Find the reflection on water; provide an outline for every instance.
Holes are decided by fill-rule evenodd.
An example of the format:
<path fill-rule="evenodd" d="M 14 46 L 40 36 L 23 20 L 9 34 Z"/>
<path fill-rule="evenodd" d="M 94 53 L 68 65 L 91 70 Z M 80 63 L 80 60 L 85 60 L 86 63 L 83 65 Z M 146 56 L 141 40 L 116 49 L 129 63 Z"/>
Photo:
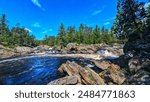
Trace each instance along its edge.
<path fill-rule="evenodd" d="M 63 62 L 64 64 L 67 60 L 76 61 L 81 64 L 84 65 L 88 65 L 89 67 L 89 62 L 86 61 L 82 59 L 78 59 L 64 58 L 46 57 L 34 57 L 32 58 L 28 58 L 16 60 L 13 61 L 13 60 L 5 62 L 0 63 L 0 84 L 3 85 L 44 85 L 49 83 L 49 82 L 59 78 L 62 77 L 58 70 L 58 69 Z"/>
<path fill-rule="evenodd" d="M 24 59 L 16 61 L 12 61 L 3 63 L 0 63 L 0 84 L 11 85 L 22 85 L 20 84 L 27 85 L 41 85 L 46 84 L 51 81 L 61 77 L 59 72 L 57 71 L 59 66 L 68 59 L 57 58 L 43 57 L 34 57 L 36 58 Z"/>

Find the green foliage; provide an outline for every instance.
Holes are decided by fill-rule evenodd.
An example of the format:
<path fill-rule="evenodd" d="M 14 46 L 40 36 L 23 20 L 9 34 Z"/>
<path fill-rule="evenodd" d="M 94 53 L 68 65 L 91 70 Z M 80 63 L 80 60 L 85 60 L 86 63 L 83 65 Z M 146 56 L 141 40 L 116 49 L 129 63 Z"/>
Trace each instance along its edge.
<path fill-rule="evenodd" d="M 58 36 L 56 40 L 58 46 L 59 45 L 63 45 L 66 41 L 65 40 L 66 32 L 64 24 L 61 24 L 59 30 Z"/>
<path fill-rule="evenodd" d="M 54 46 L 55 44 L 56 39 L 54 38 L 56 37 L 52 36 L 45 35 L 44 42 L 43 44 L 45 45 Z"/>
<path fill-rule="evenodd" d="M 3 14 L 0 20 L 0 43 L 6 46 L 12 47 L 19 46 L 34 46 L 36 45 L 35 40 L 35 39 L 34 35 L 30 35 L 29 32 L 29 31 L 22 27 L 12 27 L 12 28 L 10 31 L 8 28 L 6 16 L 7 15 Z"/>
<path fill-rule="evenodd" d="M 69 26 L 66 31 L 66 29 L 65 29 L 63 24 L 61 24 L 59 30 L 60 28 L 58 35 L 55 39 L 55 44 L 58 45 L 66 46 L 69 43 L 87 44 L 91 44 L 106 43 L 111 43 L 116 42 L 117 39 L 116 38 L 112 32 L 107 29 L 106 29 L 103 27 L 101 31 L 98 25 L 95 25 L 97 26 L 93 29 L 92 27 L 89 27 L 83 24 L 80 24 L 80 25 L 79 29 L 75 29 L 75 27 L 73 26 Z"/>
<path fill-rule="evenodd" d="M 54 46 L 56 45 L 65 46 L 69 43 L 88 44 L 108 43 L 111 43 L 116 41 L 116 39 L 113 33 L 107 29 L 106 29 L 103 27 L 101 31 L 100 28 L 97 24 L 95 28 L 90 27 L 83 24 L 80 24 L 80 26 L 77 30 L 75 27 L 76 26 L 70 26 L 66 28 L 65 28 L 64 24 L 62 24 L 60 25 L 58 34 L 55 38 L 55 36 L 51 36 L 45 35 L 45 36 L 44 40 L 35 40 L 35 39 L 34 35 L 30 35 L 29 31 L 22 27 L 16 26 L 18 27 L 12 27 L 12 29 L 10 30 L 8 29 L 7 20 L 5 15 L 4 14 L 1 18 L 0 25 L 0 43 L 6 46 L 12 47 L 19 46 L 28 46 L 45 45 Z"/>
<path fill-rule="evenodd" d="M 128 38 L 133 36 L 136 37 L 142 38 L 144 30 L 145 23 L 143 22 L 143 18 L 144 19 L 146 15 L 144 7 L 144 3 L 143 2 L 139 2 L 136 0 L 118 0 L 117 9 L 117 14 L 116 19 L 114 23 L 113 30 L 114 28 L 114 33 L 118 36 L 116 37 Z"/>

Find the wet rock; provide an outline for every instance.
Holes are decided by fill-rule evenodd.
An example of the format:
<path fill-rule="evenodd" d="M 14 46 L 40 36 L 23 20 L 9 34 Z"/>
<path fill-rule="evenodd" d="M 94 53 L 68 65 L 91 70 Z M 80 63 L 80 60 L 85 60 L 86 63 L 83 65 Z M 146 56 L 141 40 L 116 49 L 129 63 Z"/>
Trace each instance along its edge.
<path fill-rule="evenodd" d="M 78 78 L 75 76 L 67 76 L 56 80 L 49 83 L 47 84 L 50 85 L 74 85 L 78 84 Z"/>
<path fill-rule="evenodd" d="M 123 45 L 119 44 L 115 44 L 111 45 L 102 45 L 104 46 L 99 49 L 99 51 L 98 49 L 96 53 L 101 54 L 105 56 L 109 56 L 116 57 L 120 56 L 124 54 L 123 51 Z"/>
<path fill-rule="evenodd" d="M 91 54 L 96 53 L 96 51 L 104 46 L 104 44 L 95 44 L 87 45 L 81 44 L 78 48 L 78 53 L 87 54 Z"/>
<path fill-rule="evenodd" d="M 58 47 L 55 49 L 61 53 L 67 53 L 71 54 L 72 52 L 72 54 L 76 53 L 81 54 L 91 54 L 95 53 L 98 49 L 102 47 L 102 44 L 90 44 L 92 45 L 80 44 L 80 45 L 76 43 L 69 43 L 69 45 L 68 43 L 66 47 Z"/>

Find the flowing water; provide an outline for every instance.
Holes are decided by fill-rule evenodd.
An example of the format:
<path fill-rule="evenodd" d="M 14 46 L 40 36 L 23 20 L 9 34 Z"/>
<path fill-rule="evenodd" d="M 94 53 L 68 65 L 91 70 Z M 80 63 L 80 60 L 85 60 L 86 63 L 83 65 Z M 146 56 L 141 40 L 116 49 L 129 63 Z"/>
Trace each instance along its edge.
<path fill-rule="evenodd" d="M 63 77 L 61 73 L 58 70 L 58 69 L 61 65 L 61 64 L 66 62 L 67 60 L 74 61 L 85 66 L 88 66 L 93 68 L 98 71 L 96 67 L 95 69 L 95 66 L 87 60 L 83 59 L 68 58 L 52 57 L 35 57 L 36 56 L 32 57 L 18 58 L 6 60 L 0 61 L 0 84 L 3 85 L 45 85 L 49 83 L 49 82 L 59 78 Z"/>

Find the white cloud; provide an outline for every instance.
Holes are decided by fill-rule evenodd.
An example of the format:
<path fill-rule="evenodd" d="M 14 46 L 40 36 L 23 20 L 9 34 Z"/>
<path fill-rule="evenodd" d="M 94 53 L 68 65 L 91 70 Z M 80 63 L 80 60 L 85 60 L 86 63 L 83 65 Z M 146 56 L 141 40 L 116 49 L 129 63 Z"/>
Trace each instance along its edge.
<path fill-rule="evenodd" d="M 93 10 L 90 11 L 94 11 L 90 14 L 93 16 L 95 16 L 101 13 L 102 11 L 103 13 L 103 10 L 108 6 L 105 5 L 100 9 L 95 10 L 97 9 Z"/>
<path fill-rule="evenodd" d="M 35 23 L 30 26 L 37 28 L 40 28 L 42 26 L 37 22 L 35 22 Z"/>
<path fill-rule="evenodd" d="M 144 7 L 147 8 L 150 4 L 150 2 L 146 3 Z"/>
<path fill-rule="evenodd" d="M 101 13 L 102 12 L 101 8 L 100 10 L 97 10 L 92 13 L 92 16 L 95 16 Z"/>
<path fill-rule="evenodd" d="M 44 11 L 46 10 L 43 8 L 39 2 L 39 0 L 32 0 L 32 3 Z"/>
<path fill-rule="evenodd" d="M 31 34 L 32 32 L 33 31 L 28 28 L 25 28 L 25 30 L 29 31 Z"/>
<path fill-rule="evenodd" d="M 51 28 L 49 29 L 44 31 L 41 33 L 45 34 L 49 32 L 52 32 L 54 30 Z"/>
<path fill-rule="evenodd" d="M 104 24 L 105 26 L 110 24 L 110 22 L 105 22 Z"/>
<path fill-rule="evenodd" d="M 114 15 L 113 17 L 111 17 L 105 20 L 106 21 L 112 21 L 116 18 L 115 17 Z"/>

